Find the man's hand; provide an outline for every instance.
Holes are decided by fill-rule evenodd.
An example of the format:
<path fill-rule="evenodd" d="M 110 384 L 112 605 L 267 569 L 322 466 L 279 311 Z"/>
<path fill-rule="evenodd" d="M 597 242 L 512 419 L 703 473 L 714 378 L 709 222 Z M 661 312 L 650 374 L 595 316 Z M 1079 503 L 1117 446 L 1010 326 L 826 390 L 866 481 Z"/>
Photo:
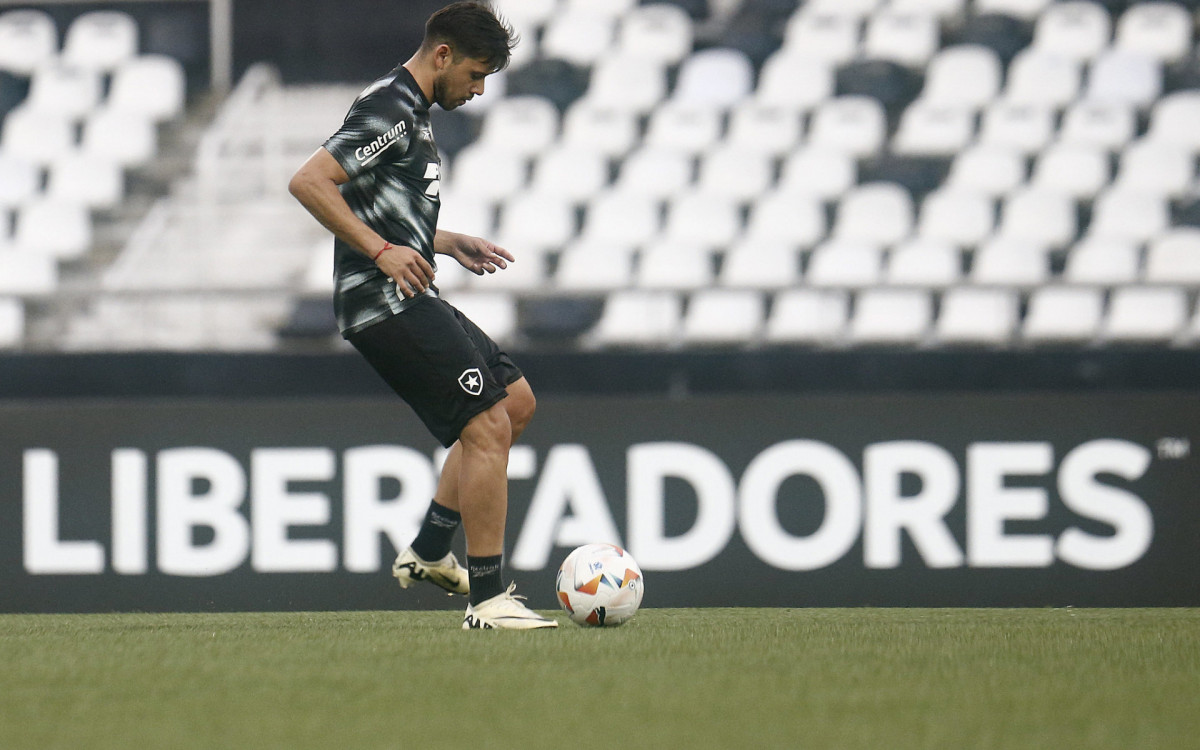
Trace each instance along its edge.
<path fill-rule="evenodd" d="M 391 245 L 378 256 L 376 264 L 397 286 L 400 292 L 407 298 L 412 298 L 424 292 L 434 279 L 434 272 L 430 263 L 418 252 L 413 248 L 401 245 Z"/>
<path fill-rule="evenodd" d="M 494 272 L 499 269 L 506 269 L 509 262 L 515 262 L 515 258 L 509 251 L 481 238 L 438 230 L 435 240 L 435 248 L 437 252 L 448 255 L 458 261 L 461 265 L 477 275 Z"/>

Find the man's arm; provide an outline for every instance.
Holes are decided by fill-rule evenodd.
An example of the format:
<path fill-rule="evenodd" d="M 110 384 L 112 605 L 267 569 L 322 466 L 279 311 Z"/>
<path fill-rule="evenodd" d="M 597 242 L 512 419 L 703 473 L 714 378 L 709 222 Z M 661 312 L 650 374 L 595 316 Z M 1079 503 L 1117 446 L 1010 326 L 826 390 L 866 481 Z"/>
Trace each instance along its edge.
<path fill-rule="evenodd" d="M 478 275 L 493 273 L 498 269 L 506 269 L 507 263 L 516 261 L 509 251 L 481 238 L 439 229 L 435 232 L 434 243 L 434 253 L 447 255 L 454 258 L 467 269 Z"/>
<path fill-rule="evenodd" d="M 404 246 L 393 246 L 356 216 L 340 193 L 338 186 L 348 181 L 348 174 L 325 148 L 318 148 L 291 178 L 288 188 L 290 193 L 324 226 L 341 240 L 375 262 L 380 269 L 392 279 L 407 282 L 396 285 L 407 298 L 425 291 L 434 278 L 432 267 L 415 249 Z"/>

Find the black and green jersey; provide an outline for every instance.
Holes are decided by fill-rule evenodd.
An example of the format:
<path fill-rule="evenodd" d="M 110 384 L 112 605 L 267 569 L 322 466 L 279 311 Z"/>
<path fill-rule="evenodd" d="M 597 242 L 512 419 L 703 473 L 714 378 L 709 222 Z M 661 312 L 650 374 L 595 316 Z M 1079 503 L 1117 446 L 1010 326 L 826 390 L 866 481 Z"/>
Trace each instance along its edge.
<path fill-rule="evenodd" d="M 440 162 L 431 131 L 428 101 L 410 72 L 401 65 L 366 88 L 350 108 L 342 126 L 323 146 L 341 165 L 351 179 L 340 188 L 343 196 L 356 215 L 390 243 L 415 248 L 436 268 L 433 243 L 439 208 Z M 405 299 L 371 260 L 339 240 L 335 240 L 335 310 L 342 335 L 348 335 L 411 306 L 416 300 Z"/>

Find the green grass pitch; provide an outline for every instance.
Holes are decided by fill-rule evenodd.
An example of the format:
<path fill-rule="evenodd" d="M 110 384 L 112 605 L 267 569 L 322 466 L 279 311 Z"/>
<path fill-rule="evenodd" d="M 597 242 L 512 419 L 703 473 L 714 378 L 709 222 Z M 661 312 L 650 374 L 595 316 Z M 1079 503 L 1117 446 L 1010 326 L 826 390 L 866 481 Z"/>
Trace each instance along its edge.
<path fill-rule="evenodd" d="M 706 748 L 1200 748 L 1200 609 L 1100 610 L 1054 609 L 644 609 L 631 623 L 610 630 L 576 628 L 560 614 L 557 632 L 462 632 L 458 610 L 417 612 L 47 615 L 0 615 L 0 748 L 30 748 L 565 748 L 569 747 Z"/>

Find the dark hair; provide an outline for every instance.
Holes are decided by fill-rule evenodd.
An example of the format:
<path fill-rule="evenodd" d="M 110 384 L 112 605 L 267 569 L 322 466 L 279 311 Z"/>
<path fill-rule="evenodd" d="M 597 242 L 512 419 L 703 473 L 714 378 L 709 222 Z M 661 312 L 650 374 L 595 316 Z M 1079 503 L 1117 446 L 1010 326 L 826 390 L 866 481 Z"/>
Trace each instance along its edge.
<path fill-rule="evenodd" d="M 510 25 L 501 18 L 488 4 L 471 0 L 465 0 L 450 4 L 430 16 L 425 26 L 425 35 L 422 48 L 429 51 L 443 42 L 451 47 L 456 59 L 462 56 L 485 61 L 495 70 L 503 69 L 509 62 L 511 51 L 518 41 L 517 36 Z"/>

